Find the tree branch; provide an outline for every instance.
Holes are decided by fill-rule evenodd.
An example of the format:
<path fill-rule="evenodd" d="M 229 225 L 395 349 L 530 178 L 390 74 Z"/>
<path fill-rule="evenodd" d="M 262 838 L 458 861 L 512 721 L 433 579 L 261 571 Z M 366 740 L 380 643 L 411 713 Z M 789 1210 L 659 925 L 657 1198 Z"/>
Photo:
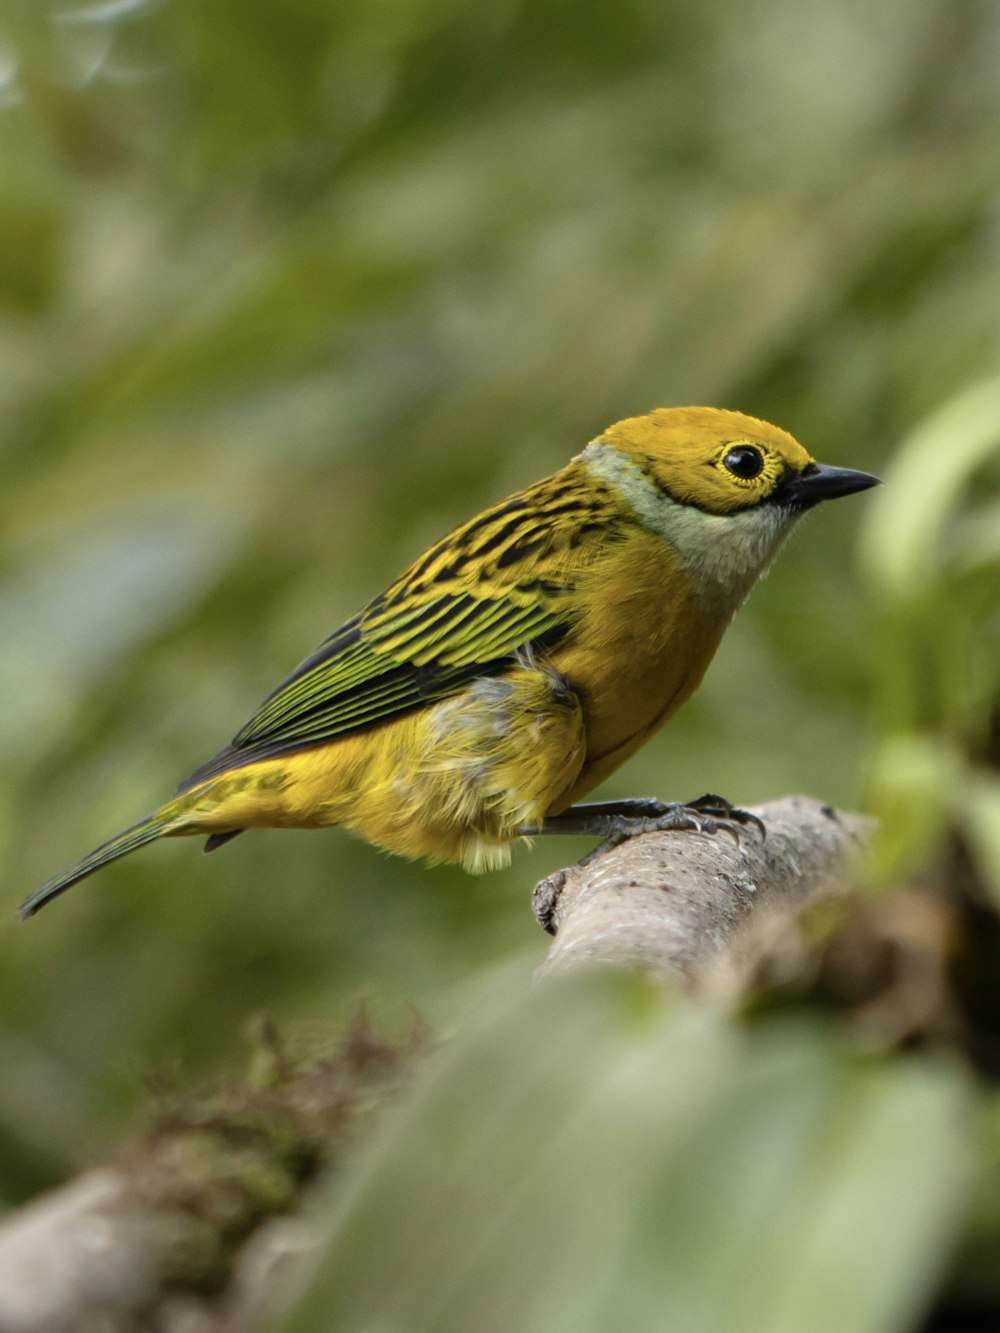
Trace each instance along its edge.
<path fill-rule="evenodd" d="M 249 1328 L 249 1314 L 269 1286 L 274 1268 L 302 1243 L 301 1231 L 289 1223 L 315 1176 L 337 1164 L 357 1139 L 367 1136 L 383 1105 L 391 1100 L 426 1038 L 419 1029 L 395 1046 L 376 1039 L 361 1012 L 336 1050 L 324 1059 L 302 1065 L 290 1059 L 267 1022 L 255 1036 L 254 1077 L 208 1096 L 187 1096 L 156 1116 L 146 1133 L 109 1163 L 10 1213 L 0 1221 L 0 1333 L 78 1333 L 84 1329 L 203 1333 Z"/>
<path fill-rule="evenodd" d="M 753 825 L 743 828 L 738 842 L 725 833 L 665 832 L 639 836 L 589 862 L 556 872 L 536 886 L 532 900 L 537 919 L 555 938 L 538 977 L 593 963 L 639 966 L 695 988 L 725 971 L 732 977 L 744 975 L 777 922 L 812 901 L 847 889 L 868 821 L 857 815 L 838 811 L 809 798 L 797 795 L 751 809 L 766 825 L 766 839 Z"/>

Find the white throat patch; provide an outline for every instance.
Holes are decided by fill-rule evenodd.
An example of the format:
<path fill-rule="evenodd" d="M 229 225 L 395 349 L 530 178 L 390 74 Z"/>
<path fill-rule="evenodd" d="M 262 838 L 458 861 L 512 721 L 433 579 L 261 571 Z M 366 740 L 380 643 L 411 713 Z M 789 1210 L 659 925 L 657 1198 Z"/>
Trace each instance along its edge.
<path fill-rule="evenodd" d="M 698 583 L 707 604 L 718 614 L 729 617 L 745 600 L 757 578 L 763 577 L 798 517 L 782 506 L 764 504 L 729 515 L 712 515 L 693 506 L 681 504 L 659 490 L 642 469 L 617 448 L 593 440 L 579 456 L 593 476 L 612 486 L 627 502 L 645 528 L 658 534 L 675 548 Z"/>

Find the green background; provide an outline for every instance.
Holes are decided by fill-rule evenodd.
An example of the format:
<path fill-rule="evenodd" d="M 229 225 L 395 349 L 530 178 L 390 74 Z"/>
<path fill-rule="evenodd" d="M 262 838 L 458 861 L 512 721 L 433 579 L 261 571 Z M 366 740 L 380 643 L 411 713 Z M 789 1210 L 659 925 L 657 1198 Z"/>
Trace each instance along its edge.
<path fill-rule="evenodd" d="M 235 731 L 275 682 L 431 540 L 484 505 L 559 466 L 612 420 L 665 404 L 737 406 L 787 427 L 822 461 L 887 474 L 895 487 L 824 509 L 808 521 L 733 627 L 697 699 L 604 792 L 686 799 L 710 788 L 744 804 L 799 790 L 851 807 L 869 801 L 890 817 L 879 872 L 883 879 L 920 861 L 972 786 L 983 862 L 1000 863 L 996 789 L 978 768 L 996 676 L 997 460 L 989 405 L 1000 345 L 998 243 L 1000 12 L 991 4 L 896 0 L 804 7 L 795 0 L 540 3 L 391 0 L 349 7 L 322 0 L 112 0 L 60 5 L 11 0 L 0 19 L 0 435 L 4 455 L 0 563 L 0 836 L 4 849 L 0 952 L 0 1201 L 9 1202 L 91 1160 L 134 1123 L 149 1079 L 183 1082 L 238 1065 L 241 1029 L 261 1009 L 302 1040 L 335 1025 L 360 993 L 392 1027 L 416 1008 L 444 1032 L 461 1022 L 479 974 L 514 953 L 544 953 L 527 901 L 533 882 L 585 849 L 576 840 L 519 851 L 509 872 L 478 878 L 389 859 L 337 832 L 254 832 L 207 859 L 194 843 L 164 843 L 105 871 L 27 925 L 13 922 L 15 903 L 37 882 L 153 807 Z"/>

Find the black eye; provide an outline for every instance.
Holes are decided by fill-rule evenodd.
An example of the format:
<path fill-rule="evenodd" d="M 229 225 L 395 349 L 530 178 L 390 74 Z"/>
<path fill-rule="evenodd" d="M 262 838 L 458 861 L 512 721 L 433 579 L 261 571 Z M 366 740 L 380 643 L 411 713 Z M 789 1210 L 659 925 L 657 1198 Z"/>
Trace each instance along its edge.
<path fill-rule="evenodd" d="M 764 467 L 764 459 L 760 450 L 752 446 L 741 445 L 730 449 L 723 459 L 724 466 L 736 477 L 747 480 L 753 479 L 760 475 Z"/>

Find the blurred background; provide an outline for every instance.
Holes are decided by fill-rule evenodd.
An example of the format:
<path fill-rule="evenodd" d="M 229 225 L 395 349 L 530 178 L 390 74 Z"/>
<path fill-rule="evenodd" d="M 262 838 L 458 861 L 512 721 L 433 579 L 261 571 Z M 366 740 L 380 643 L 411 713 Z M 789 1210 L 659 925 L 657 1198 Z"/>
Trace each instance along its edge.
<path fill-rule="evenodd" d="M 195 1080 L 232 1062 L 248 1017 L 263 1010 L 295 1033 L 331 1027 L 361 994 L 390 1027 L 417 1009 L 442 1032 L 460 1019 L 472 979 L 514 953 L 542 956 L 544 941 L 527 907 L 532 884 L 585 849 L 572 840 L 519 851 L 509 872 L 478 878 L 389 859 L 337 832 L 253 833 L 205 859 L 194 842 L 166 842 L 108 869 L 24 927 L 11 918 L 25 891 L 158 803 L 231 735 L 279 679 L 429 542 L 478 508 L 559 466 L 611 421 L 663 404 L 705 403 L 739 408 L 786 426 L 822 461 L 882 473 L 893 485 L 813 516 L 734 625 L 697 699 L 604 791 L 681 799 L 714 789 L 743 804 L 798 790 L 888 817 L 876 874 L 885 881 L 921 863 L 961 810 L 986 873 L 1000 882 L 1000 796 L 986 760 L 997 679 L 1000 371 L 1000 10 L 983 0 L 857 0 L 805 8 L 795 0 L 628 0 L 329 3 L 324 0 L 93 0 L 92 4 L 8 0 L 0 24 L 0 418 L 4 466 L 0 601 L 0 836 L 4 846 L 0 950 L 0 1202 L 12 1203 L 111 1146 L 134 1121 L 150 1081 Z"/>

